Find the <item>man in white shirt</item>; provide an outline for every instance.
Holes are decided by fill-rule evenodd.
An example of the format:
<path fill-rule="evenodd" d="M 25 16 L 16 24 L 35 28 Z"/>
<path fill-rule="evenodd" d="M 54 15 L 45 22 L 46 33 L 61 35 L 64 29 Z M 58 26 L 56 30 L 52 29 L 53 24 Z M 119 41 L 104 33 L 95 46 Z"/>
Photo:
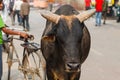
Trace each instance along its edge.
<path fill-rule="evenodd" d="M 15 22 L 15 17 L 17 14 L 17 19 L 20 26 L 22 23 L 22 19 L 20 15 L 20 11 L 21 5 L 23 2 L 22 0 L 15 0 L 15 2 L 13 8 L 14 13 L 13 16 L 14 24 Z"/>
<path fill-rule="evenodd" d="M 8 18 L 7 19 L 8 15 L 8 10 L 9 0 L 3 0 L 4 8 L 2 11 L 1 15 L 3 19 L 4 22 L 6 23 L 6 22 Z"/>

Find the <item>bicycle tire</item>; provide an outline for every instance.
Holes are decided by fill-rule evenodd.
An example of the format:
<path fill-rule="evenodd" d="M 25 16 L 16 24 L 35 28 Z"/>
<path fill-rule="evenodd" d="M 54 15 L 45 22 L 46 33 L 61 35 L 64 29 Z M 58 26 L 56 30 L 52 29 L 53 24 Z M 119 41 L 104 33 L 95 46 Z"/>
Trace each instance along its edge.
<path fill-rule="evenodd" d="M 10 80 L 11 72 L 11 67 L 8 67 L 8 80 Z"/>
<path fill-rule="evenodd" d="M 28 80 L 31 78 L 31 80 L 42 80 L 41 77 L 40 73 L 41 63 L 40 55 L 38 51 L 34 52 L 29 52 L 26 50 L 25 49 L 25 54 L 23 58 L 22 64 L 24 76 L 25 79 Z M 26 54 L 27 51 L 28 54 Z M 31 64 L 32 62 L 32 66 Z"/>
<path fill-rule="evenodd" d="M 13 56 L 13 47 L 11 46 L 9 46 L 9 51 L 7 60 L 8 66 L 8 80 L 10 80 L 11 73 L 11 69 Z"/>

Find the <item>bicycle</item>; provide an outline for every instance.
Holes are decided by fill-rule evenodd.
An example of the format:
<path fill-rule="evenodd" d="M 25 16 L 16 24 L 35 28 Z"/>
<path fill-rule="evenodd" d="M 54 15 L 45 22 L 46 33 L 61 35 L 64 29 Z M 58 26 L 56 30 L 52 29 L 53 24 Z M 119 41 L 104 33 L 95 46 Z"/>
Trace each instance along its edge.
<path fill-rule="evenodd" d="M 44 77 L 42 76 L 46 77 L 43 75 L 41 75 L 41 71 L 39 70 L 43 70 L 43 66 L 41 65 L 45 64 L 42 62 L 44 62 L 42 57 L 41 56 L 40 52 L 40 48 L 39 44 L 38 44 L 34 42 L 30 42 L 30 39 L 33 39 L 33 36 L 31 36 L 27 39 L 21 38 L 15 38 L 12 36 L 10 36 L 7 41 L 8 43 L 8 47 L 9 47 L 7 59 L 8 67 L 8 80 L 10 80 L 11 70 L 12 65 L 14 62 L 18 62 L 18 71 L 19 69 L 22 73 L 23 71 L 24 77 L 24 79 L 27 80 L 31 79 L 32 80 L 37 80 L 35 79 L 43 80 L 42 78 Z M 24 48 L 23 51 L 23 58 L 21 61 L 20 59 L 14 45 L 13 40 L 14 39 L 23 41 L 25 42 L 20 45 Z M 16 59 L 13 58 L 13 57 L 15 53 Z"/>

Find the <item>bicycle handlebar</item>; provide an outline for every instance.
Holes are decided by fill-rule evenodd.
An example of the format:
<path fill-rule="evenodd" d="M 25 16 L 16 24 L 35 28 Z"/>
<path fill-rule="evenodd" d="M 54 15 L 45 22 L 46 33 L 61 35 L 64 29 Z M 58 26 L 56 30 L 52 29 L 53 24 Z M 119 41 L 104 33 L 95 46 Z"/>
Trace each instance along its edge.
<path fill-rule="evenodd" d="M 29 35 L 28 38 L 23 38 L 25 37 L 20 36 L 20 40 L 25 41 L 23 42 L 28 42 L 29 39 L 30 41 L 34 40 L 34 36 L 33 35 Z"/>
<path fill-rule="evenodd" d="M 23 38 L 25 37 L 20 36 L 20 40 L 25 41 L 23 42 L 28 42 L 29 39 L 30 41 L 34 40 L 34 36 L 33 35 L 29 35 L 28 38 Z"/>
<path fill-rule="evenodd" d="M 26 42 L 28 42 L 28 39 L 30 41 L 34 40 L 34 36 L 33 35 L 29 35 L 28 38 L 25 38 L 21 36 L 18 38 L 14 38 L 13 36 L 7 37 L 9 38 L 5 41 L 9 42 L 13 40 L 14 39 Z"/>

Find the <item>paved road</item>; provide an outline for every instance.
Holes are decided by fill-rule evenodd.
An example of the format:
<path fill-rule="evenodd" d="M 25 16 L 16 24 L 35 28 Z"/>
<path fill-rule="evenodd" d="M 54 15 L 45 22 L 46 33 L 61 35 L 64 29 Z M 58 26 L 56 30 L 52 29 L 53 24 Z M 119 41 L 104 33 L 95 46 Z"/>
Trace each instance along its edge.
<path fill-rule="evenodd" d="M 87 59 L 83 65 L 82 64 L 82 69 L 81 80 L 114 80 L 120 80 L 120 75 L 119 77 L 120 71 L 120 41 L 120 23 L 116 23 L 116 21 L 114 20 L 108 20 L 106 25 L 102 25 L 101 27 L 95 27 L 95 19 L 93 18 L 91 18 L 86 21 L 85 22 L 91 35 L 91 48 L 90 53 Z M 40 39 L 45 26 L 45 19 L 41 17 L 38 11 L 39 10 L 36 10 L 32 9 L 30 15 L 30 28 L 31 26 L 30 33 L 35 35 L 35 41 L 38 43 L 40 43 Z M 12 76 L 12 80 L 23 80 L 22 74 L 17 70 L 17 64 L 14 64 L 12 68 L 13 70 Z M 3 60 L 4 67 L 3 80 L 6 80 L 7 74 L 6 54 L 3 54 Z M 17 44 L 15 45 L 19 48 L 18 51 L 19 53 L 21 50 L 21 49 Z M 17 25 L 12 27 L 17 27 L 22 29 L 22 27 Z M 10 25 L 10 22 L 8 22 L 8 25 Z"/>
<path fill-rule="evenodd" d="M 94 24 L 94 19 L 93 21 L 89 21 L 89 19 L 87 23 L 86 21 L 86 25 L 87 25 L 89 30 L 91 34 L 92 43 L 91 46 L 90 55 L 89 55 L 87 60 L 86 61 L 83 65 L 83 69 L 82 76 L 81 80 L 89 80 L 87 79 L 92 80 L 120 80 L 120 75 L 119 77 L 120 71 L 120 62 L 119 64 L 120 58 L 120 41 L 119 43 L 120 39 L 119 35 L 120 33 L 120 23 L 116 23 L 116 21 L 114 20 L 107 21 L 107 24 L 105 25 L 100 26 L 102 27 L 95 27 Z"/>

